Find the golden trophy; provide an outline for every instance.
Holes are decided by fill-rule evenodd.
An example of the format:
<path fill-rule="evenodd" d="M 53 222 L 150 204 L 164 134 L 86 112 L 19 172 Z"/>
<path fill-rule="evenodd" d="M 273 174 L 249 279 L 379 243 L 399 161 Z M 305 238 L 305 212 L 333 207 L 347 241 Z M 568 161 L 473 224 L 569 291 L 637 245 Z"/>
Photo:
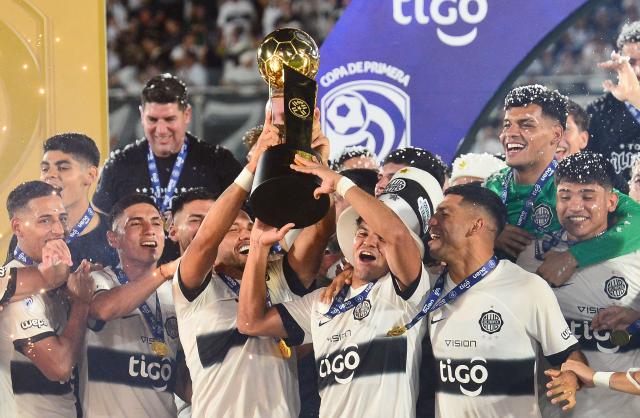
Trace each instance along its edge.
<path fill-rule="evenodd" d="M 320 184 L 320 180 L 315 176 L 296 172 L 290 168 L 296 154 L 310 159 L 315 155 L 320 161 L 320 156 L 310 146 L 314 112 L 316 101 L 317 85 L 313 78 L 319 69 L 319 50 L 312 38 L 302 30 L 291 28 L 283 28 L 275 31 L 266 36 L 258 49 L 258 65 L 260 74 L 269 86 L 269 104 L 272 114 L 272 123 L 279 127 L 284 143 L 270 148 L 263 154 L 258 164 L 253 187 L 249 201 L 255 216 L 270 225 L 277 227 L 293 222 L 298 229 L 314 224 L 325 215 L 329 207 L 329 198 L 325 194 L 319 199 L 314 199 L 313 192 Z"/>

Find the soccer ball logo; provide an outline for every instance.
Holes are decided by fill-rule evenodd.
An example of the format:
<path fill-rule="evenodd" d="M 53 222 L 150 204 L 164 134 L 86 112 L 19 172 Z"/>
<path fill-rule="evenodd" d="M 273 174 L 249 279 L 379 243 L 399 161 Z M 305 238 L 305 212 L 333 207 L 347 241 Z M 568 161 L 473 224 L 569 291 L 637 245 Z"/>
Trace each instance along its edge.
<path fill-rule="evenodd" d="M 397 87 L 385 82 L 374 80 L 359 80 L 342 84 L 332 89 L 323 96 L 320 103 L 322 129 L 331 141 L 332 159 L 338 157 L 345 147 L 362 146 L 375 151 L 379 158 L 383 158 L 392 150 L 410 145 L 409 119 L 410 115 L 410 103 L 408 95 Z"/>
<path fill-rule="evenodd" d="M 353 135 L 360 131 L 367 123 L 367 116 L 366 101 L 359 93 L 353 92 L 338 97 L 332 101 L 327 110 L 327 121 L 330 127 L 336 132 L 342 135 Z"/>
<path fill-rule="evenodd" d="M 282 28 L 274 31 L 267 35 L 259 46 L 257 53 L 258 68 L 261 76 L 268 84 L 278 89 L 282 89 L 284 85 L 284 70 L 283 65 L 286 65 L 310 78 L 314 78 L 319 68 L 319 50 L 314 40 L 306 33 L 298 29 L 290 28 Z"/>

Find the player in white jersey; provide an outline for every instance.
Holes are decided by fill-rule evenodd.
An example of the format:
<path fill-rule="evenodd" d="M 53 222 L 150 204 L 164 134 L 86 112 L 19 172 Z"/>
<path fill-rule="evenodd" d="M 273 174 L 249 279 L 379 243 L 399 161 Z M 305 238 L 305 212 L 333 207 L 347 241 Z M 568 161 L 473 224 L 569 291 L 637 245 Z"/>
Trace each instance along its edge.
<path fill-rule="evenodd" d="M 555 366 L 560 366 L 568 357 L 583 360 L 576 341 L 567 326 L 552 291 L 544 280 L 506 260 L 498 261 L 494 255 L 494 239 L 503 230 L 506 220 L 506 208 L 494 193 L 478 185 L 461 185 L 447 189 L 444 199 L 429 222 L 431 238 L 429 245 L 431 256 L 447 264 L 447 268 L 435 282 L 432 294 L 438 292 L 434 300 L 443 295 L 430 316 L 429 329 L 436 365 L 438 386 L 436 390 L 436 416 L 475 417 L 539 417 L 540 413 L 537 402 L 536 359 L 540 346 L 545 357 Z M 563 410 L 573 406 L 578 383 L 575 374 L 554 371 L 550 390 L 553 403 L 568 401 Z"/>
<path fill-rule="evenodd" d="M 6 304 L 0 317 L 0 415 L 4 417 L 47 417 L 76 417 L 76 398 L 71 377 L 83 343 L 89 305 L 93 287 L 88 275 L 88 263 L 81 264 L 81 274 L 75 274 L 69 280 L 67 290 L 62 288 L 45 292 L 38 292 L 23 300 Z M 6 265 L 3 269 L 19 268 L 41 262 L 43 258 L 43 248 L 56 242 L 63 247 L 66 230 L 66 215 L 61 199 L 53 187 L 43 182 L 24 182 L 11 192 L 7 200 L 7 207 L 13 231 L 18 239 L 16 258 Z M 70 257 L 65 261 L 71 266 Z M 71 307 L 66 295 L 70 297 Z"/>
<path fill-rule="evenodd" d="M 415 168 L 404 168 L 398 171 L 386 187 L 379 200 L 354 185 L 350 180 L 315 163 L 296 157 L 296 170 L 320 176 L 322 184 L 315 194 L 337 192 L 352 205 L 340 217 L 337 229 L 339 244 L 347 260 L 353 265 L 352 284 L 342 289 L 330 306 L 321 302 L 320 289 L 300 299 L 267 308 L 264 302 L 266 289 L 263 279 L 269 245 L 283 235 L 291 224 L 278 231 L 259 222 L 252 232 L 251 246 L 243 280 L 238 317 L 239 330 L 247 334 L 286 338 L 292 345 L 313 342 L 319 378 L 320 417 L 415 417 L 421 344 L 425 326 L 416 326 L 401 334 L 393 332 L 417 313 L 421 300 L 429 287 L 428 275 L 422 264 L 423 245 L 420 237 L 427 231 L 427 220 L 442 196 L 440 185 L 430 174 Z"/>
<path fill-rule="evenodd" d="M 611 306 L 640 309 L 640 250 L 576 270 L 569 280 L 553 289 L 567 323 L 578 340 L 590 366 L 597 370 L 625 370 L 640 364 L 640 345 L 637 338 L 632 338 L 630 343 L 620 346 L 611 341 L 611 330 L 592 330 L 592 320 L 599 311 Z M 608 217 L 616 208 L 619 198 L 613 190 L 615 171 L 608 161 L 599 154 L 585 151 L 566 157 L 558 166 L 555 176 L 557 188 L 557 200 L 556 209 L 560 223 L 565 231 L 565 239 L 572 243 L 586 241 L 603 233 L 608 228 Z M 640 408 L 640 397 L 625 394 L 598 387 L 592 390 L 579 392 L 576 397 L 577 405 L 570 414 L 562 414 L 555 408 L 543 408 L 543 416 L 600 417 L 614 417 L 619 418 L 636 417 Z"/>
<path fill-rule="evenodd" d="M 150 417 L 159 418 L 176 416 L 174 393 L 184 397 L 185 374 L 181 373 L 176 362 L 176 355 L 179 349 L 178 328 L 169 281 L 171 275 L 162 271 L 163 266 L 155 267 L 164 247 L 164 234 L 162 217 L 151 198 L 145 195 L 135 194 L 122 199 L 114 205 L 110 218 L 111 229 L 108 233 L 108 241 L 118 252 L 120 264 L 92 273 L 96 283 L 96 292 L 92 301 L 90 315 L 94 320 L 87 334 L 87 348 L 81 371 L 81 390 L 85 417 Z"/>
<path fill-rule="evenodd" d="M 213 203 L 210 196 L 194 194 L 178 198 L 174 206 L 176 210 L 170 236 L 179 242 L 183 255 L 173 285 L 181 339 L 193 383 L 192 412 L 194 417 L 230 418 L 237 417 L 297 417 L 300 410 L 295 355 L 277 339 L 249 337 L 238 332 L 236 320 L 238 294 L 249 247 L 249 236 L 253 223 L 245 212 L 240 210 L 251 189 L 252 179 L 258 159 L 266 147 L 278 143 L 277 129 L 270 124 L 269 114 L 265 126 L 249 163 L 235 182 Z M 327 216 L 315 225 L 304 229 L 296 239 L 293 246 L 285 256 L 270 262 L 265 276 L 271 304 L 287 301 L 306 293 L 317 272 L 327 241 L 336 226 L 332 207 Z M 326 138 L 315 136 L 311 146 L 323 148 L 328 155 Z"/>

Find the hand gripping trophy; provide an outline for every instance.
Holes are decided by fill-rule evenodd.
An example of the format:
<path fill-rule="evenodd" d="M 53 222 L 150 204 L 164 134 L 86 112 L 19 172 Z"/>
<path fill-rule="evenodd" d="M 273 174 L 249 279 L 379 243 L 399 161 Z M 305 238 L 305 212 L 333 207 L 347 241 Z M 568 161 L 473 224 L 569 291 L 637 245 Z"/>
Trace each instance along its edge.
<path fill-rule="evenodd" d="M 284 142 L 265 151 L 259 161 L 249 201 L 255 216 L 272 226 L 280 227 L 292 221 L 298 229 L 314 224 L 325 215 L 329 207 L 329 198 L 324 194 L 319 200 L 313 197 L 313 190 L 320 185 L 320 181 L 316 176 L 295 172 L 290 167 L 296 154 L 311 159 L 315 155 L 320 161 L 320 155 L 311 149 L 311 136 L 317 89 L 314 79 L 319 67 L 319 50 L 313 39 L 302 30 L 291 28 L 283 28 L 275 31 L 266 36 L 258 50 L 258 65 L 261 76 L 268 84 L 273 124 L 279 127 Z"/>

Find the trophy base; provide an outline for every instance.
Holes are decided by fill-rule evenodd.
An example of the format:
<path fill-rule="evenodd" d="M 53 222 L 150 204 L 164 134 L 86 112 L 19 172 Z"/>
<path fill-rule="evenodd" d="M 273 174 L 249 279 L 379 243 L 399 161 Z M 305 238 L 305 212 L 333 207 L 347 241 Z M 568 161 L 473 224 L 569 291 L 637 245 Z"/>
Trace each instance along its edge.
<path fill-rule="evenodd" d="M 285 144 L 281 144 L 270 148 L 264 152 L 259 161 L 255 176 L 253 189 L 249 199 L 249 203 L 255 216 L 269 225 L 280 228 L 288 223 L 294 223 L 296 228 L 303 228 L 314 224 L 324 217 L 328 210 L 330 201 L 328 195 L 323 195 L 318 199 L 314 199 L 313 192 L 321 183 L 319 178 L 313 175 L 298 173 L 290 168 L 296 154 L 301 153 L 317 155 L 313 150 L 297 150 Z"/>

